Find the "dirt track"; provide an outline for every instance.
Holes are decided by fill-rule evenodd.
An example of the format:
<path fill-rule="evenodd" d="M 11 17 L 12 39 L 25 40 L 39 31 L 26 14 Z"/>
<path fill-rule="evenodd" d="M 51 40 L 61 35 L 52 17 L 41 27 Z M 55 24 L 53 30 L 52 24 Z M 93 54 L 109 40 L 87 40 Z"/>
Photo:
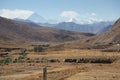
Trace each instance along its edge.
<path fill-rule="evenodd" d="M 120 78 L 120 70 L 119 68 L 120 64 L 116 64 L 117 63 L 113 64 L 75 64 L 74 66 L 70 66 L 73 64 L 66 64 L 69 65 L 65 67 L 65 66 L 61 68 L 56 68 L 52 70 L 48 70 L 47 77 L 48 79 L 46 80 L 119 80 Z M 39 70 L 36 70 L 28 72 L 25 73 L 9 75 L 3 76 L 0 77 L 0 80 L 43 80 L 42 77 L 43 73 L 42 75 L 42 69 L 41 71 Z M 115 65 L 117 66 L 114 66 Z"/>
<path fill-rule="evenodd" d="M 78 68 L 76 68 L 72 66 L 73 67 L 66 67 L 60 68 L 56 68 L 52 70 L 48 70 L 47 75 L 48 73 L 48 80 L 53 80 L 54 79 L 58 80 L 62 78 L 69 77 L 69 76 L 78 72 L 77 69 Z M 37 70 L 37 71 L 23 73 L 21 74 L 15 74 L 11 75 L 3 76 L 0 77 L 0 80 L 17 80 L 15 79 L 20 80 L 22 79 L 23 80 L 23 79 L 26 80 L 31 80 L 35 79 L 42 80 L 42 69 L 41 71 Z"/>

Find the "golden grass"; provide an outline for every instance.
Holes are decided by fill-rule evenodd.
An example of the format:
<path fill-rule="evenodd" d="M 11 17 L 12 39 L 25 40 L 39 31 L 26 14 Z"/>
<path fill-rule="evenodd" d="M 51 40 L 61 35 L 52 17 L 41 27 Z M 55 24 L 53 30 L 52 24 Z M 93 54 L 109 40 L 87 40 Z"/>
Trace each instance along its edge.
<path fill-rule="evenodd" d="M 36 53 L 28 54 L 28 57 L 38 57 L 39 56 L 40 57 L 76 57 L 87 56 L 85 57 L 92 56 L 120 56 L 120 52 L 103 52 L 96 50 L 86 50 L 72 49 L 68 49 L 68 50 L 54 51 L 44 52 Z M 37 55 L 37 56 L 36 56 L 36 55 Z"/>

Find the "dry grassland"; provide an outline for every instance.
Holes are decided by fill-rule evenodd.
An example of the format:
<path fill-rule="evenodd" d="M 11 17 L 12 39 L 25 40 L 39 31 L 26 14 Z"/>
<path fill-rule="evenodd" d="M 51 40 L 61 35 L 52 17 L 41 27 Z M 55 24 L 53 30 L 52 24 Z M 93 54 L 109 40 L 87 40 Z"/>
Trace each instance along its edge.
<path fill-rule="evenodd" d="M 47 68 L 47 80 L 120 80 L 120 59 L 120 52 L 102 52 L 95 50 L 84 50 L 72 49 L 68 49 L 70 50 L 52 51 L 38 53 L 34 53 L 30 52 L 27 54 L 27 59 L 29 59 L 29 61 L 25 60 L 23 62 L 15 63 L 11 63 L 7 65 L 0 65 L 0 80 L 43 80 L 43 68 L 46 64 Z M 110 64 L 108 63 L 85 63 L 69 62 L 65 62 L 65 59 L 78 59 L 81 58 L 86 58 L 84 59 L 91 58 L 95 58 L 93 59 L 102 58 L 108 58 L 113 59 L 111 58 L 116 58 L 116 60 Z M 18 54 L 13 54 L 9 57 L 15 58 L 19 56 Z"/>

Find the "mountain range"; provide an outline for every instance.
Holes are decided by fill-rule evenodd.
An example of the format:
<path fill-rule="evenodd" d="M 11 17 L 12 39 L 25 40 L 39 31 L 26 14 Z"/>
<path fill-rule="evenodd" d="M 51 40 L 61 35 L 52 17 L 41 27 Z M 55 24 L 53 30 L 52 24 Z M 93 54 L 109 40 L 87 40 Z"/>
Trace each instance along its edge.
<path fill-rule="evenodd" d="M 66 30 L 78 32 L 83 32 L 96 34 L 100 34 L 105 32 L 110 28 L 111 28 L 114 22 L 115 21 L 98 22 L 91 24 L 78 24 L 74 22 L 61 22 L 57 24 L 43 23 L 36 23 L 30 20 L 15 19 L 14 20 L 16 21 L 26 23 L 32 24 L 36 24 L 40 26 L 46 27 L 50 27 L 53 28 Z"/>
<path fill-rule="evenodd" d="M 15 41 L 36 41 L 40 42 L 38 41 L 50 42 L 48 41 L 53 42 L 51 41 L 55 42 L 68 41 L 76 40 L 87 37 L 92 36 L 93 36 L 93 34 L 87 33 L 81 33 L 70 31 L 63 30 L 46 27 L 43 27 L 36 24 L 32 24 L 28 22 L 26 23 L 21 22 L 9 19 L 8 19 L 1 17 L 0 18 L 0 40 L 9 41 L 9 40 L 12 41 L 10 40 Z"/>
<path fill-rule="evenodd" d="M 33 14 L 25 20 L 21 19 L 13 19 L 20 22 L 35 24 L 46 27 L 53 27 L 54 28 L 66 30 L 79 32 L 83 32 L 96 34 L 100 34 L 105 32 L 113 25 L 114 21 L 109 21 L 95 22 L 91 24 L 86 23 L 84 24 L 79 24 L 74 21 L 76 20 L 72 20 L 68 22 L 59 22 L 58 24 L 56 20 L 47 20 L 41 16 L 36 13 Z"/>
<path fill-rule="evenodd" d="M 40 26 L 40 25 L 35 23 L 28 20 L 25 21 L 21 20 L 13 20 L 1 17 L 0 18 L 0 42 L 3 41 L 20 41 L 37 42 L 60 42 L 73 41 L 66 44 L 65 42 L 64 47 L 66 46 L 73 47 L 78 47 L 76 48 L 83 46 L 81 47 L 88 48 L 111 48 L 120 49 L 120 19 L 117 20 L 112 26 L 108 26 L 106 27 L 102 26 L 103 24 L 104 23 L 105 26 L 109 24 L 108 22 L 108 24 L 103 22 L 99 23 L 99 25 L 101 25 L 100 32 L 101 30 L 100 34 L 96 35 L 92 34 L 93 33 L 78 32 L 66 30 L 60 29 L 53 27 Z M 72 22 L 69 22 L 69 24 L 73 25 L 74 23 L 73 30 L 74 28 L 74 27 L 79 25 Z M 64 24 L 68 25 L 65 21 Z M 88 26 L 92 28 L 94 26 Z M 83 28 L 86 29 L 87 27 Z M 95 30 L 99 30 L 99 27 L 98 29 Z M 97 23 L 96 25 L 98 25 Z"/>

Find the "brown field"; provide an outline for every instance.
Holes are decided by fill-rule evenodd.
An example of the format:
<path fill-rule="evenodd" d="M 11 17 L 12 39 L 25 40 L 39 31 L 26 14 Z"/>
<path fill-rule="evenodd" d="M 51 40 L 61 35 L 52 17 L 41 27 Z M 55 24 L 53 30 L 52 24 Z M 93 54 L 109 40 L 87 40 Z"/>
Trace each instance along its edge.
<path fill-rule="evenodd" d="M 43 80 L 43 67 L 46 66 L 47 66 L 47 80 L 120 80 L 120 52 L 101 52 L 97 50 L 88 50 L 70 49 L 66 49 L 68 50 L 54 51 L 47 51 L 38 53 L 32 52 L 26 52 L 28 53 L 26 57 L 27 57 L 26 59 L 21 62 L 6 64 L 1 64 L 0 67 L 0 80 Z M 74 59 L 78 60 L 82 58 L 83 60 L 84 58 L 83 62 L 73 61 L 75 62 L 65 62 L 65 59 Z M 8 56 L 13 59 L 13 60 L 19 56 L 20 55 L 15 53 Z M 109 63 L 104 63 L 105 60 L 110 60 L 113 62 Z M 94 61 L 94 60 L 97 62 L 88 62 L 90 61 L 85 62 L 86 60 L 90 60 L 90 59 Z M 100 58 L 103 61 L 99 62 Z M 0 58 L 2 59 L 1 56 Z"/>

